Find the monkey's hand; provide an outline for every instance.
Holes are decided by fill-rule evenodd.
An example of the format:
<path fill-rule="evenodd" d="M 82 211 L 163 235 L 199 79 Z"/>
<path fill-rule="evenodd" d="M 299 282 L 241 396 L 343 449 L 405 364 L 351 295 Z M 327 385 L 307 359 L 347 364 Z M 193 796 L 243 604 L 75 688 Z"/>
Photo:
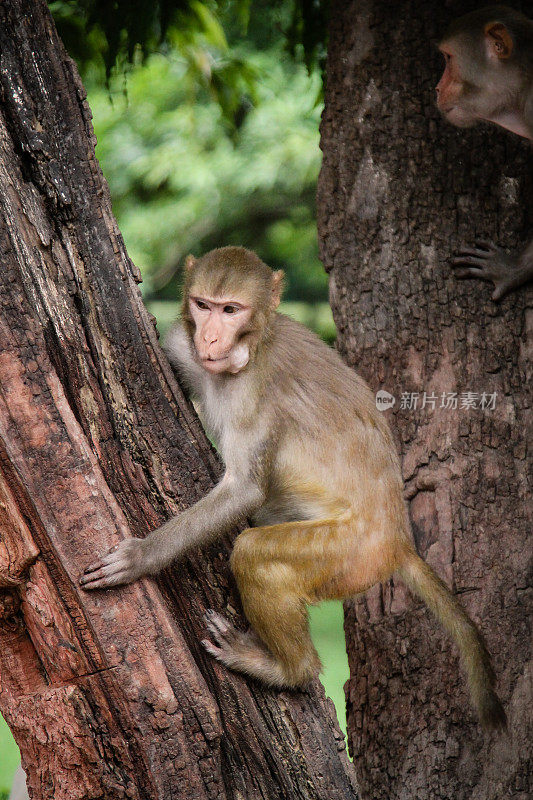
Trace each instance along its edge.
<path fill-rule="evenodd" d="M 462 246 L 456 256 L 452 258 L 451 263 L 457 278 L 479 278 L 493 283 L 495 288 L 491 298 L 495 301 L 500 300 L 511 291 L 524 283 L 527 278 L 523 273 L 517 256 L 508 254 L 490 241 L 484 240 L 475 241 L 474 247 Z"/>
<path fill-rule="evenodd" d="M 106 555 L 86 568 L 79 582 L 83 589 L 88 590 L 106 588 L 131 583 L 147 573 L 146 564 L 146 559 L 143 548 L 143 539 L 132 538 L 123 541 L 115 547 Z"/>

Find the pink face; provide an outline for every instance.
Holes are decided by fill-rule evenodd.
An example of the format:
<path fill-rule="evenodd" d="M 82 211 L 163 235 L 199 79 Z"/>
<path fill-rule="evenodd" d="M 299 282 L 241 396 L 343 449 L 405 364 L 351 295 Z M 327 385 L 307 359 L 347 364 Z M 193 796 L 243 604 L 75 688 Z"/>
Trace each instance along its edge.
<path fill-rule="evenodd" d="M 192 294 L 189 298 L 189 309 L 195 324 L 194 345 L 203 367 L 210 373 L 218 373 L 229 372 L 235 374 L 245 367 L 249 360 L 249 349 L 247 344 L 240 342 L 241 335 L 250 321 L 252 314 L 252 307 L 235 300 L 216 297 L 212 298 Z"/>
<path fill-rule="evenodd" d="M 513 96 L 516 80 L 514 71 L 509 71 L 506 62 L 513 55 L 514 44 L 511 34 L 503 23 L 495 21 L 487 23 L 479 35 L 484 48 L 484 55 L 470 52 L 471 44 L 454 35 L 441 42 L 439 48 L 445 59 L 445 67 L 441 78 L 436 87 L 437 105 L 442 114 L 453 124 L 459 127 L 467 127 L 473 125 L 479 120 L 492 121 L 498 124 L 503 124 L 495 113 L 500 110 L 502 98 Z M 521 135 L 527 135 L 511 126 L 510 128 Z"/>
<path fill-rule="evenodd" d="M 461 99 L 463 84 L 460 67 L 453 49 L 449 43 L 441 45 L 439 48 L 445 59 L 445 67 L 441 78 L 436 87 L 437 99 L 437 105 L 439 109 L 451 123 L 460 126 L 471 123 L 471 118 L 465 113 L 462 107 Z"/>

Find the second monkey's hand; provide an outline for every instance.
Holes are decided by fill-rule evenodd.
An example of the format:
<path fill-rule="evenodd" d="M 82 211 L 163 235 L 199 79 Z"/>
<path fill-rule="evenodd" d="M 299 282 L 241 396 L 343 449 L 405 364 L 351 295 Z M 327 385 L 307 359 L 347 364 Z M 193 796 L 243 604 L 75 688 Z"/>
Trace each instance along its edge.
<path fill-rule="evenodd" d="M 484 240 L 475 241 L 474 247 L 463 246 L 451 261 L 457 278 L 479 278 L 493 283 L 495 288 L 492 297 L 493 301 L 498 301 L 528 280 L 527 270 L 522 268 L 516 255 L 510 255 L 490 241 Z"/>
<path fill-rule="evenodd" d="M 142 539 L 132 538 L 124 541 L 115 547 L 106 555 L 86 568 L 79 582 L 81 587 L 86 590 L 106 588 L 131 583 L 147 573 L 145 557 Z"/>

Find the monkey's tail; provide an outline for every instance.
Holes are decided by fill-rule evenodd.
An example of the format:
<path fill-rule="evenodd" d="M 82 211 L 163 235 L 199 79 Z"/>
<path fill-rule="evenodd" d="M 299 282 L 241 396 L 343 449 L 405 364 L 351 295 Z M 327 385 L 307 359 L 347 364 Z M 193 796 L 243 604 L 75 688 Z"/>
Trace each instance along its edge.
<path fill-rule="evenodd" d="M 421 598 L 457 644 L 460 652 L 463 667 L 466 674 L 473 704 L 477 711 L 481 724 L 487 729 L 502 729 L 506 727 L 506 716 L 502 705 L 494 689 L 495 677 L 491 664 L 490 656 L 479 631 L 444 583 L 436 574 L 427 563 L 420 558 L 413 549 L 409 548 L 404 562 L 398 571 L 409 588 Z"/>

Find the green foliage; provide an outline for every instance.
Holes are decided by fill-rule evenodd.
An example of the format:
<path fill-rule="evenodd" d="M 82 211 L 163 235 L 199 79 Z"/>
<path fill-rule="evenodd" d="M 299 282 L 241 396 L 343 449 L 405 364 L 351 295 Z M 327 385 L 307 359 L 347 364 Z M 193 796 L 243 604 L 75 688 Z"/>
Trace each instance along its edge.
<path fill-rule="evenodd" d="M 323 670 L 320 677 L 327 696 L 331 698 L 335 706 L 341 730 L 346 734 L 346 703 L 344 691 L 344 685 L 349 677 L 349 669 L 344 636 L 344 619 L 342 603 L 337 601 L 329 601 L 309 608 L 310 629 L 313 641 L 323 665 Z"/>
<path fill-rule="evenodd" d="M 273 268 L 288 268 L 288 300 L 325 301 L 328 282 L 318 259 L 314 200 L 319 163 L 318 130 L 322 84 L 318 71 L 306 71 L 302 58 L 310 65 L 320 50 L 317 37 L 324 39 L 326 2 L 305 0 L 169 0 L 125 2 L 121 0 L 55 0 L 51 5 L 59 30 L 70 53 L 78 59 L 93 111 L 99 144 L 97 153 L 110 186 L 115 212 L 133 260 L 142 268 L 146 297 L 176 297 L 180 263 L 188 252 L 198 254 L 218 245 L 241 244 L 256 250 Z M 301 56 L 300 62 L 288 56 L 288 50 Z"/>
<path fill-rule="evenodd" d="M 301 49 L 306 64 L 310 70 L 324 59 L 329 0 L 253 0 L 157 0 L 48 0 L 63 40 L 78 60 L 101 57 L 108 78 L 116 64 L 133 63 L 138 52 L 144 57 L 158 49 L 168 41 L 169 33 L 179 31 L 185 38 L 194 36 L 201 31 L 207 42 L 222 52 L 226 51 L 227 43 L 224 28 L 238 26 L 240 34 L 246 32 L 250 19 L 255 13 L 264 18 L 265 5 L 268 9 L 268 22 L 277 13 L 284 23 L 282 29 L 289 50 L 295 58 Z"/>
<path fill-rule="evenodd" d="M 255 103 L 248 108 L 237 131 L 227 126 L 219 102 L 205 89 L 200 89 L 181 48 L 164 55 L 155 54 L 129 71 L 127 98 L 117 77 L 111 84 L 111 95 L 96 81 L 86 81 L 98 140 L 97 155 L 110 186 L 114 210 L 131 256 L 143 273 L 145 294 L 149 297 L 176 297 L 179 267 L 187 253 L 200 254 L 214 247 L 238 243 L 256 250 L 272 268 L 287 268 L 288 281 L 287 299 L 322 301 L 327 298 L 327 277 L 318 259 L 314 201 L 320 158 L 318 139 L 320 77 L 316 72 L 309 76 L 304 68 L 289 61 L 279 43 L 264 53 L 235 46 L 232 59 L 240 59 L 255 78 Z"/>
<path fill-rule="evenodd" d="M 322 70 L 325 66 L 329 5 L 329 0 L 298 0 L 294 3 L 291 24 L 286 33 L 289 50 L 295 57 L 299 44 L 302 47 L 306 64 L 310 72 L 317 64 Z"/>
<path fill-rule="evenodd" d="M 19 751 L 8 726 L 4 720 L 0 715 L 0 800 L 7 798 L 16 769 L 20 760 L 20 756 Z"/>
<path fill-rule="evenodd" d="M 76 59 L 83 72 L 108 85 L 112 74 L 124 77 L 132 65 L 142 63 L 150 53 L 176 48 L 186 62 L 194 84 L 210 89 L 228 121 L 234 124 L 241 106 L 254 91 L 253 78 L 245 63 L 234 57 L 229 47 L 222 21 L 218 13 L 219 7 L 229 4 L 194 0 L 160 0 L 156 3 L 144 0 L 55 0 L 50 5 L 59 33 L 70 54 Z M 249 0 L 236 0 L 231 4 L 237 17 L 245 25 L 248 13 Z"/>

